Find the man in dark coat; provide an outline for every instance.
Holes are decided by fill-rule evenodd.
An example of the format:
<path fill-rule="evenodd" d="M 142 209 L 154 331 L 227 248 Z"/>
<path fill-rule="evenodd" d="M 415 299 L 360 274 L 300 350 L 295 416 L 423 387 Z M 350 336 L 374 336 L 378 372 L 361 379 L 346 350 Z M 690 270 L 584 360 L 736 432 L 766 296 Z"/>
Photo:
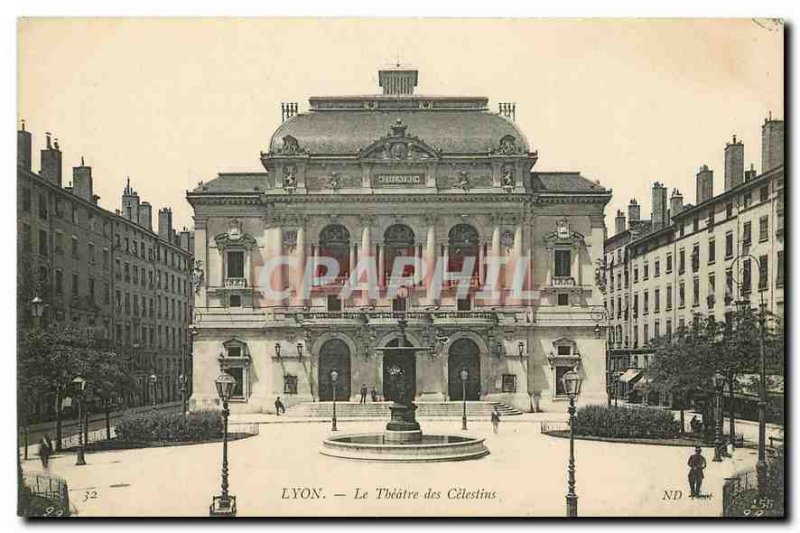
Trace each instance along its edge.
<path fill-rule="evenodd" d="M 53 451 L 53 447 L 49 437 L 46 433 L 42 438 L 39 448 L 39 454 L 43 469 L 48 470 L 49 466 L 49 459 Z"/>
<path fill-rule="evenodd" d="M 687 463 L 690 469 L 689 472 L 688 477 L 690 488 L 690 497 L 696 497 L 701 496 L 701 487 L 704 476 L 703 471 L 706 467 L 706 460 L 702 455 L 700 446 L 696 446 L 694 455 L 691 455 Z"/>
<path fill-rule="evenodd" d="M 276 413 L 278 416 L 286 411 L 285 407 L 279 396 L 276 399 L 275 403 Z"/>
<path fill-rule="evenodd" d="M 366 399 L 368 390 L 365 384 L 362 384 L 360 391 L 361 397 L 359 404 L 360 403 L 366 403 Z"/>

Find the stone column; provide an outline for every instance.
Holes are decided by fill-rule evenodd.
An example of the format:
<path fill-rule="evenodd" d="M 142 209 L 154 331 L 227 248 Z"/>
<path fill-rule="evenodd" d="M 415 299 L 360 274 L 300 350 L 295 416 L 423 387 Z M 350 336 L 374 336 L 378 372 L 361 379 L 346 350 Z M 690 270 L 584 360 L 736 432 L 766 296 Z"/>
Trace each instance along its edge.
<path fill-rule="evenodd" d="M 304 294 L 305 290 L 305 278 L 304 276 L 306 259 L 305 240 L 305 225 L 301 219 L 298 226 L 297 231 L 295 255 L 295 275 L 297 281 L 294 288 L 296 291 L 295 297 L 297 305 L 303 306 L 307 304 Z"/>
<path fill-rule="evenodd" d="M 350 245 L 349 262 L 349 266 L 351 276 L 353 272 L 355 272 L 357 260 L 357 245 L 354 243 Z"/>
<path fill-rule="evenodd" d="M 385 261 L 385 244 L 377 244 L 378 256 L 378 271 L 379 287 L 383 288 L 386 286 Z"/>
<path fill-rule="evenodd" d="M 495 220 L 492 235 L 491 250 L 489 255 L 497 261 L 499 261 L 502 255 L 500 240 L 500 228 L 499 221 Z M 488 281 L 493 284 L 494 291 L 491 300 L 492 304 L 495 305 L 499 303 L 500 295 L 500 288 L 503 269 L 501 264 L 496 273 L 496 278 Z"/>
<path fill-rule="evenodd" d="M 414 244 L 414 258 L 415 262 L 414 267 L 414 284 L 415 286 L 420 284 L 422 279 L 421 274 L 422 252 L 422 244 Z"/>
<path fill-rule="evenodd" d="M 485 278 L 485 246 L 483 242 L 479 240 L 478 249 L 478 277 L 479 285 L 483 286 Z"/>
<path fill-rule="evenodd" d="M 426 265 L 426 280 L 428 284 L 427 288 L 426 301 L 431 305 L 437 297 L 436 290 L 433 286 L 432 280 L 435 274 L 435 270 L 437 257 L 436 248 L 436 233 L 435 228 L 437 219 L 433 216 L 429 216 L 425 218 L 428 225 L 424 257 L 424 261 Z"/>
<path fill-rule="evenodd" d="M 362 229 L 361 252 L 360 260 L 364 266 L 368 266 L 372 260 L 371 251 L 371 227 L 372 219 L 368 215 L 361 218 Z M 368 267 L 363 279 L 360 277 L 358 281 L 363 281 L 369 285 L 375 282 L 370 278 L 369 271 L 371 270 Z M 362 290 L 362 301 L 364 305 L 369 305 L 370 298 L 369 295 L 369 290 Z"/>
<path fill-rule="evenodd" d="M 445 287 L 449 282 L 449 275 L 448 271 L 449 259 L 449 243 L 446 242 L 442 244 L 442 280 Z"/>

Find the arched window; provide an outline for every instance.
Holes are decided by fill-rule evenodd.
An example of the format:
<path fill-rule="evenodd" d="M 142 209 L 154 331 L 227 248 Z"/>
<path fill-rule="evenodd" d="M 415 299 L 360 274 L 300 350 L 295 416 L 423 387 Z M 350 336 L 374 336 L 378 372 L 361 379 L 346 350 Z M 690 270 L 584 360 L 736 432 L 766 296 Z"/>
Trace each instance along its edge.
<path fill-rule="evenodd" d="M 448 240 L 449 247 L 448 254 L 448 264 L 447 271 L 458 273 L 463 270 L 465 261 L 470 257 L 473 262 L 473 266 L 471 277 L 476 277 L 478 272 L 478 254 L 479 239 L 478 232 L 473 226 L 466 224 L 458 224 L 449 231 Z"/>
<path fill-rule="evenodd" d="M 388 227 L 384 234 L 385 259 L 384 268 L 384 279 L 388 279 L 391 276 L 396 258 L 401 257 L 415 257 L 415 236 L 413 230 L 407 226 L 402 224 L 396 224 Z M 403 268 L 401 275 L 405 277 L 413 276 L 414 272 L 414 268 L 413 264 L 406 264 Z"/>
<path fill-rule="evenodd" d="M 350 233 L 343 225 L 336 224 L 326 226 L 320 233 L 319 242 L 319 256 L 331 258 L 336 261 L 339 267 L 338 277 L 345 278 L 349 276 L 350 272 Z M 317 277 L 326 275 L 326 267 L 322 264 L 318 266 Z"/>

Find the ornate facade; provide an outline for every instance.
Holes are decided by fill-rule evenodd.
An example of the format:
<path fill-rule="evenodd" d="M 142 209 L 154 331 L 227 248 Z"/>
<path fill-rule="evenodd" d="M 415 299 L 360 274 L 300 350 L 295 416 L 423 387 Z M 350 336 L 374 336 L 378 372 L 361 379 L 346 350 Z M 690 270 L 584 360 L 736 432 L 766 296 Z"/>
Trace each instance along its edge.
<path fill-rule="evenodd" d="M 296 114 L 297 104 L 284 104 L 284 119 L 260 158 L 266 173 L 224 173 L 186 194 L 195 211 L 195 316 L 193 409 L 216 406 L 215 378 L 222 368 L 238 379 L 232 412 L 273 412 L 277 395 L 286 404 L 333 399 L 356 399 L 363 384 L 389 400 L 387 372 L 403 372 L 418 401 L 479 400 L 502 401 L 525 411 L 564 409 L 560 378 L 565 371 L 576 367 L 584 377 L 582 402 L 605 401 L 605 340 L 597 337 L 591 311 L 602 306 L 602 297 L 595 283 L 595 264 L 601 257 L 605 234 L 603 211 L 611 192 L 574 172 L 534 172 L 538 154 L 506 113 L 489 113 L 485 97 L 423 97 L 407 89 L 416 85 L 416 70 L 381 70 L 382 96 L 311 97 L 309 112 Z M 408 322 L 404 337 L 397 328 L 400 319 Z"/>

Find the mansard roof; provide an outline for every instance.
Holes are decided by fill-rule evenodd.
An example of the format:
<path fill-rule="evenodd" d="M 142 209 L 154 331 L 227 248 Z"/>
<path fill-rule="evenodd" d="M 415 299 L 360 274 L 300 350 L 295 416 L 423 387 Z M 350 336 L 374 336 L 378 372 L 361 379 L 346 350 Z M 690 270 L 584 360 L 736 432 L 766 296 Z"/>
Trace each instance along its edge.
<path fill-rule="evenodd" d="M 252 173 L 221 173 L 215 178 L 207 182 L 202 182 L 192 191 L 196 193 L 244 193 L 253 192 L 258 193 L 264 190 L 267 177 L 267 172 L 254 172 Z"/>
<path fill-rule="evenodd" d="M 414 136 L 442 154 L 475 154 L 488 155 L 499 148 L 501 139 L 507 136 L 513 137 L 522 154 L 530 153 L 530 147 L 523 133 L 512 121 L 483 109 L 445 110 L 337 110 L 306 112 L 290 118 L 277 129 L 270 142 L 270 153 L 281 152 L 284 138 L 288 136 L 295 138 L 300 150 L 313 155 L 354 155 L 386 135 L 393 123 L 400 120 L 406 125 L 408 135 Z"/>
<path fill-rule="evenodd" d="M 579 172 L 531 172 L 531 189 L 534 191 L 546 192 L 595 193 L 609 192 L 601 185 L 585 177 L 581 176 Z"/>

